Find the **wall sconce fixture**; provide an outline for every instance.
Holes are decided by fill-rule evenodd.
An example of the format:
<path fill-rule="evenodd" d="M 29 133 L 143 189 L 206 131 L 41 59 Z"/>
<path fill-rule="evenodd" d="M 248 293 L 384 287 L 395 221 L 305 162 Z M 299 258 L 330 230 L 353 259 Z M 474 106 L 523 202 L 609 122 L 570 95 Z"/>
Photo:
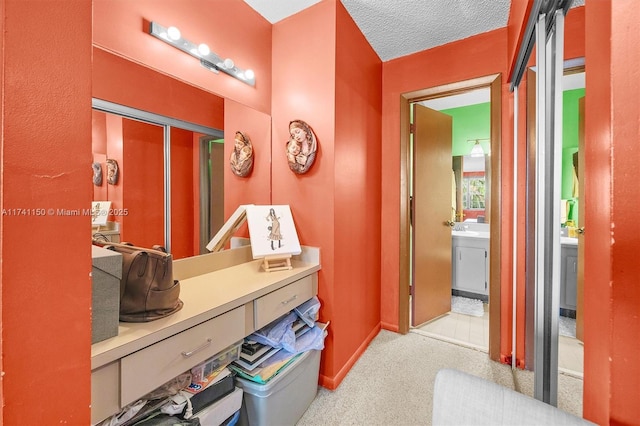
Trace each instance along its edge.
<path fill-rule="evenodd" d="M 167 28 L 155 22 L 151 22 L 149 31 L 151 35 L 192 56 L 199 60 L 202 66 L 216 73 L 221 71 L 239 80 L 252 86 L 256 85 L 254 72 L 250 69 L 242 69 L 236 66 L 233 60 L 229 58 L 223 59 L 215 53 L 204 43 L 198 44 L 192 42 L 182 37 L 180 30 L 172 26 Z"/>
<path fill-rule="evenodd" d="M 485 152 L 480 143 L 481 140 L 485 140 L 487 141 L 490 139 L 477 139 L 473 140 L 467 140 L 467 142 L 474 142 L 474 146 L 472 148 L 470 153 L 471 157 L 484 157 L 485 153 Z"/>

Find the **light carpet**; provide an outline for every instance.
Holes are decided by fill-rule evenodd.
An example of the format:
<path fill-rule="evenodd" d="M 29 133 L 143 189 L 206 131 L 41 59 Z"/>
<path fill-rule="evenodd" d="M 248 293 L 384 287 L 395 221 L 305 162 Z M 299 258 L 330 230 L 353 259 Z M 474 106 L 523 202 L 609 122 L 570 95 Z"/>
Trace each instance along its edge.
<path fill-rule="evenodd" d="M 319 387 L 318 395 L 299 422 L 297 426 L 324 425 L 431 425 L 434 376 L 440 368 L 454 368 L 492 381 L 530 396 L 533 392 L 533 372 L 519 370 L 512 371 L 510 366 L 491 361 L 486 353 L 413 333 L 404 335 L 382 330 L 374 339 L 334 392 Z M 559 374 L 558 407 L 575 415 L 582 416 L 582 380 L 563 374 Z"/>
<path fill-rule="evenodd" d="M 478 299 L 474 299 L 458 296 L 452 296 L 451 301 L 451 311 L 457 313 L 479 317 L 481 317 L 484 315 L 484 311 L 483 302 Z"/>

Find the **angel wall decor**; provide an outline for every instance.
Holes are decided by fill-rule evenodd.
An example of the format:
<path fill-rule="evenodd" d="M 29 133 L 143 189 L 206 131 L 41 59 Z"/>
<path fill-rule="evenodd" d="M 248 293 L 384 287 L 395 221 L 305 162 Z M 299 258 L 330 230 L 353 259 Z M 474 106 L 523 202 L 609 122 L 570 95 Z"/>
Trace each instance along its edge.
<path fill-rule="evenodd" d="M 114 159 L 108 159 L 106 160 L 107 170 L 107 180 L 108 184 L 115 185 L 118 183 L 119 175 L 119 167 L 117 161 Z"/>
<path fill-rule="evenodd" d="M 101 186 L 102 184 L 103 179 L 102 168 L 101 164 L 98 162 L 93 162 L 92 165 L 93 174 L 93 178 L 92 180 L 95 186 Z"/>
<path fill-rule="evenodd" d="M 230 164 L 232 172 L 239 177 L 245 177 L 251 172 L 253 165 L 253 148 L 250 140 L 243 132 L 237 131 L 235 135 L 234 148 L 230 157 Z"/>
<path fill-rule="evenodd" d="M 286 153 L 289 167 L 294 173 L 303 174 L 307 172 L 313 164 L 315 159 L 317 148 L 317 142 L 314 132 L 308 124 L 301 120 L 292 120 L 289 125 L 289 131 L 290 137 L 286 145 Z"/>

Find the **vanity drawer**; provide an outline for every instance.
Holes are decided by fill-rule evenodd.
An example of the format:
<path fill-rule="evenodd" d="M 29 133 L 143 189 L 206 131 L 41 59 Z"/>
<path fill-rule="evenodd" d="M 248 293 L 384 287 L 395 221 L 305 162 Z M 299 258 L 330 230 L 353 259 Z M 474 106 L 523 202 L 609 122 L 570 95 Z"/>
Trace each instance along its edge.
<path fill-rule="evenodd" d="M 314 293 L 313 276 L 308 276 L 259 298 L 254 301 L 254 314 L 255 330 L 259 329 L 313 297 Z"/>
<path fill-rule="evenodd" d="M 125 357 L 121 358 L 121 385 L 120 402 L 123 407 L 216 354 L 245 336 L 245 305 L 225 313 Z"/>
<path fill-rule="evenodd" d="M 120 411 L 119 398 L 119 362 L 116 361 L 96 369 L 91 372 L 91 425 L 97 424 L 109 416 Z"/>

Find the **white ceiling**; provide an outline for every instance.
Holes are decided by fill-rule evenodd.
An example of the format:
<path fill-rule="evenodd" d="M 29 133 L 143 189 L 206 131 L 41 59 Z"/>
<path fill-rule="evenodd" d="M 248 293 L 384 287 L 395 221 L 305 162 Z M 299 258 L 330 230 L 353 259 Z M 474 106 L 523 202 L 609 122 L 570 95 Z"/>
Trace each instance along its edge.
<path fill-rule="evenodd" d="M 340 0 L 370 44 L 383 62 L 506 26 L 510 8 L 511 0 Z M 317 3 L 322 0 L 243 0 L 270 22 L 275 23 Z M 573 0 L 573 7 L 584 5 L 584 0 Z"/>

